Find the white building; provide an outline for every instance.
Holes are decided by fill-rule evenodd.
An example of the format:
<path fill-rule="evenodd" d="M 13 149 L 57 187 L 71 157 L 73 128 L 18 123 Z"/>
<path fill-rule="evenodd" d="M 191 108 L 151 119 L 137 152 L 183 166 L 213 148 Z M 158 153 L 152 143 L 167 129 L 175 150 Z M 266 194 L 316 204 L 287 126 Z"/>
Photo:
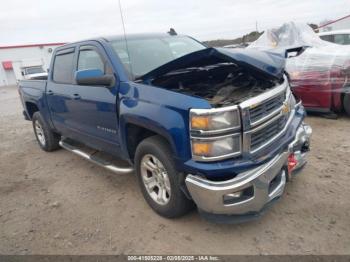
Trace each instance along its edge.
<path fill-rule="evenodd" d="M 337 30 L 350 29 L 350 15 L 338 19 L 330 22 L 328 22 L 318 27 L 319 31 L 320 32 L 333 31 Z"/>
<path fill-rule="evenodd" d="M 48 44 L 34 44 L 28 45 L 6 46 L 0 46 L 0 86 L 9 85 L 14 85 L 18 80 L 23 79 L 22 72 L 23 68 L 35 66 L 41 66 L 46 72 L 49 67 L 52 54 L 53 50 L 57 47 L 65 43 L 50 43 Z"/>

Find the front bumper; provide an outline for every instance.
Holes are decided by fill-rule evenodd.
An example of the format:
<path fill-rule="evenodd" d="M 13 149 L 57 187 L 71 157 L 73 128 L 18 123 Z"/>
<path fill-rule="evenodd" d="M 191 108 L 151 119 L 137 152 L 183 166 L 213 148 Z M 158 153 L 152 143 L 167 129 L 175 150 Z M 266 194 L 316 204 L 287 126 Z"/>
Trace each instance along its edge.
<path fill-rule="evenodd" d="M 295 166 L 293 170 L 294 172 L 298 170 L 306 164 L 307 159 L 306 157 L 309 150 L 310 144 L 310 140 L 312 133 L 312 128 L 306 124 L 302 123 L 302 124 L 298 129 L 294 140 L 289 146 L 289 151 L 294 154 L 295 157 L 297 161 L 297 165 Z"/>
<path fill-rule="evenodd" d="M 289 144 L 288 150 L 275 156 L 275 157 L 266 163 L 247 171 L 240 173 L 232 179 L 224 181 L 214 181 L 201 177 L 189 174 L 186 178 L 186 185 L 192 198 L 201 212 L 204 213 L 220 215 L 241 215 L 254 214 L 254 216 L 270 203 L 274 200 L 278 199 L 283 193 L 287 179 L 288 171 L 287 164 L 288 158 L 293 152 L 297 163 L 293 170 L 301 168 L 306 162 L 306 156 L 310 141 L 312 131 L 311 127 L 302 123 L 297 131 L 293 142 Z"/>

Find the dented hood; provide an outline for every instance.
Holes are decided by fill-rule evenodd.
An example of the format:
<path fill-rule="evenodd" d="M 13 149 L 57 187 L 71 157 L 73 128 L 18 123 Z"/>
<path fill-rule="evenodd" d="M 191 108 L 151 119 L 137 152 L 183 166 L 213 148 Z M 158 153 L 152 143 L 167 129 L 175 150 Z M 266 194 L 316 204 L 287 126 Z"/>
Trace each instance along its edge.
<path fill-rule="evenodd" d="M 283 76 L 285 64 L 285 54 L 281 52 L 263 51 L 248 49 L 238 49 L 216 48 L 208 48 L 191 53 L 171 61 L 137 78 L 145 81 L 149 81 L 159 77 L 172 71 L 193 67 L 198 67 L 215 64 L 222 63 L 232 62 L 249 70 L 263 78 L 268 79 L 281 79 Z"/>

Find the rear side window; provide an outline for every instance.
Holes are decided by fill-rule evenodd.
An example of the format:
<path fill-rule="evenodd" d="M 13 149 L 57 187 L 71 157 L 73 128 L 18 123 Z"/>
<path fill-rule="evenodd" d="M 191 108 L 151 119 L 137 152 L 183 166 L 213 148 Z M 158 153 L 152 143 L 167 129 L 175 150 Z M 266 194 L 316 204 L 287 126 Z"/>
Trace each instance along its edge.
<path fill-rule="evenodd" d="M 104 69 L 104 64 L 100 56 L 95 50 L 87 49 L 85 50 L 80 50 L 79 54 L 78 65 L 78 70 L 95 69 L 100 69 L 102 72 L 106 71 Z"/>
<path fill-rule="evenodd" d="M 74 52 L 70 52 L 70 53 L 59 54 L 55 56 L 53 72 L 53 81 L 57 82 L 58 83 L 65 83 L 67 84 L 72 83 L 73 67 Z"/>
<path fill-rule="evenodd" d="M 350 34 L 337 34 L 335 35 L 334 36 L 334 42 L 338 44 L 345 45 L 350 45 Z"/>
<path fill-rule="evenodd" d="M 334 35 L 324 35 L 319 37 L 321 38 L 321 39 L 326 41 L 333 42 L 334 42 Z"/>

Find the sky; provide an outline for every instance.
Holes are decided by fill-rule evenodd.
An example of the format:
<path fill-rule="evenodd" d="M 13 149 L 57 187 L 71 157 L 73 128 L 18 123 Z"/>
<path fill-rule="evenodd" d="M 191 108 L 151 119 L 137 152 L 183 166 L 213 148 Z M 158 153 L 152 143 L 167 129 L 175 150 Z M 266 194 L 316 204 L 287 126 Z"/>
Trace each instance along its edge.
<path fill-rule="evenodd" d="M 171 26 L 179 33 L 192 36 L 200 40 L 227 39 L 235 38 L 255 30 L 257 24 L 259 31 L 278 26 L 290 21 L 305 23 L 319 23 L 323 21 L 336 19 L 350 14 L 350 0 L 229 0 L 120 0 L 124 21 L 126 33 L 167 32 Z M 68 42 L 100 36 L 119 34 L 123 34 L 123 30 L 119 8 L 118 0 L 9 0 L 0 0 L 0 46 L 20 44 L 60 42 Z"/>

